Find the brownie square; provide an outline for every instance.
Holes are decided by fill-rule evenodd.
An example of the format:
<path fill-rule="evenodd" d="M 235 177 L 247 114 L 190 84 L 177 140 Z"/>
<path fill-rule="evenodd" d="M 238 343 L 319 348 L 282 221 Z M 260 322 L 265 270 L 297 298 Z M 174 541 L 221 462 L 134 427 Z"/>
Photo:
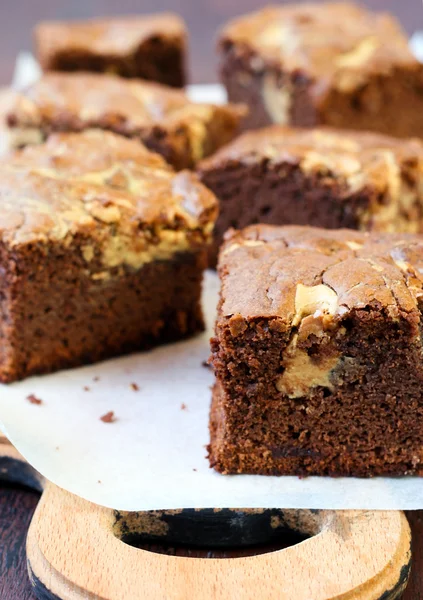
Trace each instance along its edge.
<path fill-rule="evenodd" d="M 0 162 L 0 381 L 7 382 L 35 374 L 88 363 L 185 337 L 204 329 L 200 302 L 202 275 L 206 260 L 206 249 L 217 210 L 215 197 L 188 170 L 177 173 L 158 155 L 152 153 L 140 144 L 109 132 L 95 130 L 77 134 L 58 134 L 51 136 L 45 144 L 29 147 Z"/>
<path fill-rule="evenodd" d="M 402 140 L 374 133 L 323 128 L 317 129 L 295 129 L 275 125 L 246 133 L 198 165 L 201 180 L 219 197 L 220 210 L 214 233 L 214 243 L 210 250 L 210 263 L 213 267 L 226 230 L 231 227 L 239 229 L 255 223 L 309 225 L 327 228 L 348 228 L 360 230 L 410 232 L 423 232 L 423 143 L 418 139 Z"/>
<path fill-rule="evenodd" d="M 245 112 L 241 107 L 230 105 L 221 106 L 191 102 L 184 92 L 154 83 L 126 79 L 116 76 L 91 73 L 48 73 L 22 93 L 15 93 L 5 116 L 6 123 L 7 145 L 11 149 L 44 140 L 51 132 L 64 131 L 76 132 L 91 128 L 105 129 L 143 142 L 148 148 L 161 154 L 176 169 L 191 168 L 201 159 L 212 153 L 233 138 L 237 131 L 240 119 Z"/>
<path fill-rule="evenodd" d="M 220 472 L 287 475 L 371 476 L 376 475 L 423 475 L 423 363 L 422 359 L 423 239 L 412 234 L 379 234 L 292 226 L 280 227 L 257 225 L 228 235 L 219 260 L 221 294 L 212 349 L 212 362 L 216 375 L 210 419 L 211 444 L 209 449 L 211 465 Z"/>
<path fill-rule="evenodd" d="M 219 47 L 221 58 L 221 79 L 227 89 L 230 100 L 246 102 L 250 110 L 245 127 L 257 127 L 273 123 L 298 126 L 314 126 L 320 124 L 356 129 L 373 130 L 401 137 L 423 136 L 423 66 L 413 56 L 408 46 L 407 36 L 395 18 L 385 13 L 373 13 L 363 7 L 347 2 L 335 3 L 310 3 L 268 7 L 235 20 L 228 24 L 221 33 Z"/>
<path fill-rule="evenodd" d="M 162 14 L 95 19 L 83 21 L 55 21 L 38 23 L 34 31 L 36 55 L 43 71 L 88 71 L 104 73 L 114 73 L 124 77 L 145 79 L 176 87 L 183 87 L 186 82 L 185 66 L 186 58 L 187 34 L 184 22 L 174 13 L 160 13 Z"/>

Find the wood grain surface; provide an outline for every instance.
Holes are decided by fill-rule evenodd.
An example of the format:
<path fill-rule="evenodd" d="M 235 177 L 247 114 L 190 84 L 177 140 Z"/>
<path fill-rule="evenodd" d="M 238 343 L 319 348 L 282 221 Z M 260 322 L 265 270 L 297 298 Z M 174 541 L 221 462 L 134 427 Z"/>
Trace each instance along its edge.
<path fill-rule="evenodd" d="M 187 23 L 190 33 L 190 62 L 191 80 L 198 83 L 216 81 L 216 60 L 214 46 L 217 30 L 229 19 L 237 15 L 254 10 L 264 5 L 263 0 L 103 0 L 6 0 L 0 0 L 0 86 L 10 82 L 15 58 L 20 49 L 31 50 L 31 33 L 34 25 L 38 20 L 55 19 L 86 18 L 96 16 L 155 12 L 165 10 L 170 10 L 180 13 Z M 410 34 L 418 28 L 423 29 L 423 9 L 421 0 L 360 0 L 365 4 L 376 10 L 386 10 L 396 14 Z M 276 0 L 267 0 L 270 4 Z"/>
<path fill-rule="evenodd" d="M 38 493 L 24 489 L 1 484 L 0 491 L 0 600 L 30 600 L 34 599 L 26 572 L 25 539 L 28 526 L 38 500 Z M 402 600 L 423 600 L 423 511 L 407 512 L 413 535 L 413 565 L 410 583 Z M 171 554 L 176 554 L 180 556 L 189 556 L 191 551 L 187 549 L 170 547 L 159 550 Z M 214 552 L 204 549 L 203 556 L 214 557 L 222 557 L 221 551 Z M 158 547 L 153 545 L 151 548 L 143 547 L 157 553 Z M 291 544 L 293 540 L 287 540 L 287 545 Z"/>
<path fill-rule="evenodd" d="M 356 600 L 395 600 L 405 588 L 409 577 L 411 532 L 404 514 L 399 511 L 368 511 L 254 510 L 248 511 L 212 510 L 155 511 L 151 513 L 115 511 L 95 505 L 55 486 L 47 483 L 28 531 L 27 554 L 33 581 L 41 598 L 82 598 L 124 600 L 157 600 L 182 598 L 201 600 L 226 600 L 230 598 L 249 600 L 327 600 L 337 598 Z M 223 540 L 226 546 L 248 542 L 250 547 L 254 541 L 272 542 L 287 529 L 299 531 L 310 538 L 303 544 L 294 545 L 280 552 L 262 553 L 258 556 L 212 560 L 169 555 L 136 548 L 130 542 L 135 538 L 174 546 L 176 542 L 185 542 L 186 546 L 220 547 Z M 4 453 L 10 453 L 5 443 Z"/>

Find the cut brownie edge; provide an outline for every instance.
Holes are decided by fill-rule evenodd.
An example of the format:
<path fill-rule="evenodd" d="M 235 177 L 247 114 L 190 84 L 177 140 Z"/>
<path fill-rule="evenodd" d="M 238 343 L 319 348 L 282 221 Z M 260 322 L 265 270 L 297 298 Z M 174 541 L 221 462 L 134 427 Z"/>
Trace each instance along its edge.
<path fill-rule="evenodd" d="M 373 235 L 344 230 L 332 232 L 313 228 L 256 226 L 248 228 L 244 233 L 233 233 L 222 250 L 219 269 L 222 285 L 215 336 L 212 340 L 212 362 L 216 376 L 210 419 L 210 464 L 220 472 L 280 475 L 376 476 L 423 475 L 423 402 L 421 392 L 423 381 L 421 326 L 423 304 L 421 291 L 423 282 L 417 271 L 423 260 L 423 250 L 419 236 Z"/>
<path fill-rule="evenodd" d="M 129 78 L 136 78 L 151 81 L 178 88 L 183 88 L 186 81 L 184 56 L 185 48 L 180 44 L 171 46 L 164 41 L 157 37 L 156 41 L 150 40 L 143 42 L 132 57 L 119 57 L 111 55 L 99 56 L 82 52 L 76 50 L 59 52 L 53 57 L 45 70 L 52 71 L 74 72 L 81 71 L 99 73 L 115 73 L 122 77 Z M 153 54 L 155 60 L 150 60 Z"/>
<path fill-rule="evenodd" d="M 413 136 L 423 137 L 423 116 L 422 105 L 423 83 L 423 66 L 416 69 L 404 68 L 392 68 L 388 74 L 384 73 L 373 76 L 367 84 L 352 92 L 336 89 L 332 89 L 323 100 L 317 111 L 315 122 L 335 127 L 345 127 L 356 130 L 366 131 L 370 130 L 401 138 L 405 138 Z M 299 111 L 300 121 L 292 119 L 293 125 L 301 124 L 302 116 Z M 390 107 L 384 111 L 383 107 Z"/>
<path fill-rule="evenodd" d="M 186 82 L 185 64 L 187 47 L 187 32 L 185 24 L 181 18 L 171 12 L 150 15 L 104 18 L 81 21 L 52 21 L 39 23 L 34 30 L 34 39 L 38 61 L 44 71 L 81 71 L 103 73 L 115 73 L 128 78 L 138 78 L 154 81 L 175 87 L 183 87 Z"/>
<path fill-rule="evenodd" d="M 224 234 L 229 228 L 240 229 L 259 222 L 275 225 L 307 225 L 329 229 L 349 229 L 377 231 L 401 231 L 415 233 L 423 230 L 423 144 L 417 139 L 400 140 L 390 136 L 367 132 L 357 132 L 327 127 L 310 129 L 273 126 L 245 133 L 210 157 L 200 162 L 197 171 L 204 184 L 215 193 L 219 200 L 220 209 L 214 232 L 214 242 L 210 252 L 210 266 L 215 266 L 218 249 L 222 242 Z"/>
<path fill-rule="evenodd" d="M 305 127 L 313 127 L 319 123 L 319 117 L 310 95 L 310 89 L 311 83 L 305 74 L 298 73 L 290 74 L 277 67 L 267 69 L 266 72 L 254 69 L 254 65 L 262 61 L 259 55 L 242 45 L 235 49 L 231 44 L 222 43 L 222 54 L 219 70 L 220 80 L 227 92 L 228 101 L 248 105 L 248 112 L 241 121 L 241 130 L 257 129 L 275 123 L 282 125 L 287 125 Z"/>
<path fill-rule="evenodd" d="M 127 268 L 104 279 L 96 280 L 91 278 L 75 254 L 63 255 L 59 250 L 51 248 L 49 257 L 35 275 L 21 263 L 18 274 L 9 271 L 2 283 L 7 297 L 0 302 L 0 336 L 4 341 L 0 353 L 0 382 L 11 382 L 29 376 L 92 363 L 109 358 L 148 349 L 161 344 L 183 339 L 204 330 L 204 323 L 201 302 L 202 275 L 205 264 L 204 252 L 181 253 L 166 261 L 153 261 L 136 270 Z M 55 281 L 54 289 L 50 282 Z"/>
<path fill-rule="evenodd" d="M 221 58 L 220 77 L 227 90 L 229 100 L 246 102 L 251 110 L 243 125 L 247 128 L 256 128 L 272 123 L 308 127 L 324 124 L 353 129 L 377 131 L 400 137 L 423 136 L 422 98 L 423 80 L 423 68 L 413 55 L 409 47 L 407 36 L 396 19 L 386 13 L 376 13 L 349 2 L 330 2 L 271 6 L 237 18 L 227 24 L 221 32 L 219 47 Z"/>
<path fill-rule="evenodd" d="M 86 364 L 182 338 L 201 330 L 204 326 L 200 303 L 202 274 L 206 264 L 206 251 L 217 212 L 217 201 L 192 172 L 184 171 L 177 173 L 160 157 L 136 142 L 104 131 L 97 130 L 76 134 L 57 134 L 50 137 L 47 143 L 26 148 L 0 163 L 0 196 L 2 205 L 0 255 L 0 380 L 6 382 L 63 368 Z"/>
<path fill-rule="evenodd" d="M 216 266 L 219 249 L 223 242 L 225 232 L 232 228 L 241 229 L 250 225 L 260 223 L 274 225 L 308 225 L 334 229 L 343 228 L 360 229 L 360 217 L 369 205 L 372 190 L 359 190 L 346 199 L 347 191 L 342 181 L 326 174 L 321 176 L 317 173 L 305 174 L 298 165 L 271 165 L 264 159 L 255 165 L 237 164 L 223 164 L 221 168 L 200 171 L 200 177 L 205 186 L 212 190 L 220 202 L 220 208 L 209 253 L 209 264 L 212 268 Z"/>

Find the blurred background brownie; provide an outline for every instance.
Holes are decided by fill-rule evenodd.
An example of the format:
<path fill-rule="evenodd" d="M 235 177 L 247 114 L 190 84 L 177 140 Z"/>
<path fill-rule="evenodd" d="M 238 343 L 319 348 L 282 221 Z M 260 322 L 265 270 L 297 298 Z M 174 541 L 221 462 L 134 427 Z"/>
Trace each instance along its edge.
<path fill-rule="evenodd" d="M 245 133 L 199 165 L 198 171 L 202 180 L 216 195 L 221 204 L 210 254 L 210 264 L 215 266 L 218 249 L 226 230 L 231 227 L 240 228 L 257 223 L 310 225 L 328 228 L 347 228 L 363 230 L 423 232 L 423 143 L 418 139 L 400 139 L 373 133 L 327 128 L 297 129 L 274 125 Z"/>
<path fill-rule="evenodd" d="M 124 77 L 136 77 L 176 87 L 183 87 L 186 82 L 185 64 L 186 66 L 187 34 L 185 24 L 179 16 L 171 13 L 162 14 L 96 19 L 84 21 L 59 21 L 43 22 L 37 25 L 34 32 L 36 55 L 43 71 L 88 71 L 108 73 L 114 73 Z"/>
<path fill-rule="evenodd" d="M 423 67 L 414 57 L 409 49 L 407 36 L 395 18 L 387 14 L 371 12 L 355 4 L 347 3 L 308 3 L 269 7 L 230 22 L 222 31 L 219 44 L 221 59 L 221 79 L 227 89 L 230 101 L 244 101 L 250 108 L 249 115 L 245 122 L 245 127 L 257 127 L 272 123 L 311 126 L 322 124 L 340 127 L 378 131 L 401 137 L 423 136 Z"/>
<path fill-rule="evenodd" d="M 74 132 L 92 128 L 101 128 L 141 141 L 150 149 L 159 153 L 176 169 L 192 168 L 200 159 L 209 155 L 233 138 L 237 132 L 240 120 L 245 111 L 242 107 L 231 105 L 198 104 L 190 101 L 184 92 L 155 83 L 124 79 L 119 76 L 89 73 L 51 73 L 44 74 L 41 79 L 21 93 L 16 92 L 5 115 L 6 127 L 3 133 L 8 139 L 2 146 L 13 148 L 43 141 L 53 132 L 64 131 Z"/>
<path fill-rule="evenodd" d="M 132 0 L 72 0 L 72 2 L 55 2 L 51 0 L 37 0 L 36 4 L 27 0 L 25 4 L 21 2 L 0 2 L 0 21 L 8 25 L 3 27 L 0 39 L 0 84 L 5 85 L 10 82 L 17 54 L 23 49 L 29 49 L 31 32 L 39 21 L 64 20 L 85 20 L 103 16 L 110 19 L 136 13 L 153 14 L 163 10 L 177 12 L 187 24 L 189 31 L 189 74 L 191 83 L 211 83 L 217 80 L 215 51 L 216 32 L 230 20 L 248 12 L 262 8 L 267 4 L 260 0 L 237 0 L 223 2 L 219 0 L 160 0 L 144 0 L 136 3 Z M 417 0 L 362 0 L 361 4 L 373 10 L 390 11 L 398 18 L 409 35 L 421 27 L 422 3 Z M 282 0 L 276 4 L 288 4 L 290 0 Z"/>
<path fill-rule="evenodd" d="M 223 473 L 354 476 L 391 475 L 423 475 L 423 349 L 421 333 L 423 300 L 423 237 L 410 234 L 380 234 L 293 226 L 281 227 L 258 225 L 228 235 L 220 256 L 221 295 L 212 350 L 212 362 L 216 375 L 210 421 L 211 443 L 209 450 L 211 465 Z"/>
<path fill-rule="evenodd" d="M 206 263 L 206 249 L 217 212 L 217 204 L 213 195 L 188 170 L 177 173 L 158 155 L 150 152 L 143 145 L 112 133 L 98 130 L 75 134 L 55 134 L 44 144 L 26 148 L 0 163 L 0 252 L 2 268 L 0 272 L 0 381 L 9 382 L 33 374 L 84 364 L 188 336 L 203 329 L 203 319 L 200 301 L 202 276 Z"/>

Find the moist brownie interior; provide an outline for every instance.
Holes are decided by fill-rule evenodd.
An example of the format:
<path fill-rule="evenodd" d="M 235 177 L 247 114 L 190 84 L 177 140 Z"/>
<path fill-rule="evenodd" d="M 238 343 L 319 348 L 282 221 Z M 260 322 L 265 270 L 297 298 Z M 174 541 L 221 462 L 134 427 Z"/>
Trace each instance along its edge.
<path fill-rule="evenodd" d="M 423 231 L 423 143 L 417 139 L 401 140 L 379 134 L 327 128 L 307 129 L 294 129 L 276 125 L 244 134 L 201 163 L 198 168 L 201 179 L 218 197 L 220 204 L 219 216 L 215 228 L 213 245 L 210 252 L 210 263 L 213 267 L 226 230 L 232 227 L 239 229 L 254 223 L 311 225 L 333 229 L 340 228 L 379 231 L 406 231 L 415 233 Z"/>
<path fill-rule="evenodd" d="M 34 31 L 36 54 L 43 71 L 86 71 L 114 73 L 124 77 L 145 79 L 176 87 L 183 87 L 185 83 L 185 62 L 187 35 L 185 24 L 180 17 L 172 13 L 160 13 L 162 14 L 94 19 L 83 21 L 53 21 L 39 23 Z"/>
<path fill-rule="evenodd" d="M 345 230 L 333 231 L 304 227 L 274 227 L 262 225 L 229 234 L 220 255 L 221 296 L 212 348 L 212 362 L 216 375 L 210 423 L 210 464 L 223 473 L 235 473 L 354 476 L 423 474 L 423 364 L 422 360 L 423 244 L 421 237 L 408 234 L 369 234 Z"/>
<path fill-rule="evenodd" d="M 188 170 L 177 173 L 159 156 L 150 152 L 139 143 L 108 132 L 93 130 L 78 134 L 58 134 L 50 137 L 47 143 L 27 148 L 0 162 L 0 252 L 2 268 L 0 274 L 0 381 L 12 381 L 29 375 L 87 363 L 184 337 L 203 329 L 203 320 L 200 302 L 202 274 L 206 263 L 205 253 L 218 208 L 214 197 Z"/>

